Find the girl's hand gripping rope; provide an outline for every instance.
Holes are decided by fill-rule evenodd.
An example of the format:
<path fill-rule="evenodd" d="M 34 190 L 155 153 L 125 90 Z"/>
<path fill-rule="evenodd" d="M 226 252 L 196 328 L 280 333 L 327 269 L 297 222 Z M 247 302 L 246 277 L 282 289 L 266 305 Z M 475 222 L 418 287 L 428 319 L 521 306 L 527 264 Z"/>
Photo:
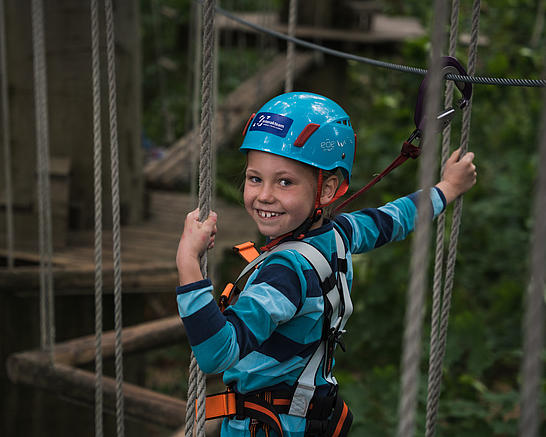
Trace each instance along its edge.
<path fill-rule="evenodd" d="M 204 279 L 203 278 L 200 267 L 200 259 L 206 250 L 214 247 L 215 237 L 217 230 L 217 214 L 212 210 L 207 219 L 203 222 L 199 222 L 199 208 L 187 214 L 184 229 L 179 242 L 176 258 L 176 262 L 179 275 L 179 285 L 184 285 Z"/>
<path fill-rule="evenodd" d="M 477 178 L 476 167 L 473 162 L 474 157 L 474 153 L 469 152 L 459 159 L 460 153 L 460 148 L 455 150 L 447 161 L 443 172 L 441 181 L 436 186 L 444 193 L 447 203 L 451 202 L 474 186 Z"/>

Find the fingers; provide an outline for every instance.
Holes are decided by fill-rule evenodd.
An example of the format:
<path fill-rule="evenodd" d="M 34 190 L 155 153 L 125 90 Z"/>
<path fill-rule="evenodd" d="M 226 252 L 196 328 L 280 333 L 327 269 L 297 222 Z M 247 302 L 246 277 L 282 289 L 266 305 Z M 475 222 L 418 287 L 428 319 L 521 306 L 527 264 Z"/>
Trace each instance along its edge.
<path fill-rule="evenodd" d="M 447 163 L 453 163 L 458 161 L 460 156 L 461 149 L 460 147 L 455 150 L 454 150 L 448 159 Z"/>

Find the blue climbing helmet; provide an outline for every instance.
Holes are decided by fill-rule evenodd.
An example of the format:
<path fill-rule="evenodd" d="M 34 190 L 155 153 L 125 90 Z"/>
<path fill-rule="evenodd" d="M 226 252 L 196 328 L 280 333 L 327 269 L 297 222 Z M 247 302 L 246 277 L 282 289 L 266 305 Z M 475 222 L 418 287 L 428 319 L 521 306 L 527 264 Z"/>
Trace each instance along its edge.
<path fill-rule="evenodd" d="M 282 156 L 325 170 L 341 169 L 345 178 L 345 186 L 349 184 L 355 154 L 356 138 L 348 115 L 339 105 L 330 99 L 317 94 L 306 92 L 292 92 L 280 95 L 274 98 L 261 107 L 258 113 L 252 115 L 248 121 L 243 132 L 244 138 L 240 150 L 246 153 L 250 150 L 257 150 Z"/>

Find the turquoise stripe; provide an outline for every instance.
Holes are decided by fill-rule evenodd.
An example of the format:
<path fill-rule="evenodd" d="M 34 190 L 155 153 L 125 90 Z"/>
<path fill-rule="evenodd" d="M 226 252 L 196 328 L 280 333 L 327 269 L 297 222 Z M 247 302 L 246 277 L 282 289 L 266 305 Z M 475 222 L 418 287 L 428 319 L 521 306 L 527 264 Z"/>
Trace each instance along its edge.
<path fill-rule="evenodd" d="M 198 290 L 196 290 L 188 293 L 178 294 L 177 297 L 178 310 L 181 317 L 186 317 L 190 316 L 195 313 L 208 304 L 213 300 L 212 291 L 212 285 Z"/>
<path fill-rule="evenodd" d="M 228 385 L 236 382 L 236 391 L 247 392 L 257 390 L 261 388 L 284 383 L 291 385 L 295 383 L 307 362 L 300 357 L 295 356 L 284 362 L 280 363 L 276 360 L 259 352 L 255 351 L 241 359 L 232 369 L 227 370 L 224 374 L 224 382 Z"/>
<path fill-rule="evenodd" d="M 233 326 L 228 321 L 222 329 L 202 343 L 192 348 L 201 370 L 206 373 L 220 373 L 234 366 L 237 362 L 239 358 L 239 348 Z"/>
<path fill-rule="evenodd" d="M 433 207 L 434 217 L 436 217 L 441 213 L 443 212 L 445 206 L 443 201 L 440 195 L 437 190 L 433 188 L 432 190 L 431 188 L 431 199 Z"/>
<path fill-rule="evenodd" d="M 241 294 L 237 304 L 232 307 L 233 311 L 242 322 L 246 324 L 249 329 L 256 338 L 260 344 L 269 337 L 278 324 L 289 321 L 295 315 L 297 308 L 280 292 L 267 284 L 253 284 L 250 288 Z"/>

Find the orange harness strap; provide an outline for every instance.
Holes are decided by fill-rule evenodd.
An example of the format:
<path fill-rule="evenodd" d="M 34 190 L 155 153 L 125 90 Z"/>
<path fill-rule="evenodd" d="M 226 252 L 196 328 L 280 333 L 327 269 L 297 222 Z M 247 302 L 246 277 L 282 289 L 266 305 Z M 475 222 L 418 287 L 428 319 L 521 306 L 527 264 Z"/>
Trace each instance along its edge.
<path fill-rule="evenodd" d="M 283 432 L 280 420 L 277 412 L 272 408 L 270 403 L 257 397 L 246 397 L 242 395 L 237 396 L 232 390 L 227 392 L 206 396 L 205 416 L 207 420 L 209 419 L 239 415 L 253 419 L 257 423 L 264 424 L 272 428 L 281 437 L 283 437 Z"/>
<path fill-rule="evenodd" d="M 247 262 L 251 262 L 261 254 L 258 251 L 255 247 L 253 242 L 250 241 L 234 246 L 233 250 L 241 255 Z"/>
<path fill-rule="evenodd" d="M 249 242 L 242 243 L 233 247 L 233 250 L 238 253 L 246 262 L 250 263 L 256 259 L 260 254 L 252 241 L 247 241 Z M 240 291 L 234 283 L 228 283 L 221 294 L 219 300 L 218 304 L 222 313 L 231 303 L 233 298 L 238 295 Z"/>
<path fill-rule="evenodd" d="M 210 395 L 206 397 L 206 419 L 212 419 L 229 416 L 232 416 L 236 414 L 236 396 L 234 392 L 219 393 L 221 394 Z"/>
<path fill-rule="evenodd" d="M 238 395 L 232 390 L 221 393 L 206 396 L 206 420 L 237 416 L 250 417 L 256 432 L 257 426 L 265 425 L 276 431 L 279 436 L 283 435 L 279 414 L 287 414 L 291 399 L 286 397 L 274 397 L 271 392 L 264 392 L 262 397 L 253 395 Z M 316 435 L 332 437 L 346 437 L 352 424 L 352 414 L 347 405 L 338 395 L 335 402 L 328 407 L 324 416 L 320 415 L 326 419 L 313 418 L 314 403 L 309 407 L 308 427 L 305 435 L 316 436 Z M 317 409 L 321 410 L 322 406 L 318 405 Z"/>

